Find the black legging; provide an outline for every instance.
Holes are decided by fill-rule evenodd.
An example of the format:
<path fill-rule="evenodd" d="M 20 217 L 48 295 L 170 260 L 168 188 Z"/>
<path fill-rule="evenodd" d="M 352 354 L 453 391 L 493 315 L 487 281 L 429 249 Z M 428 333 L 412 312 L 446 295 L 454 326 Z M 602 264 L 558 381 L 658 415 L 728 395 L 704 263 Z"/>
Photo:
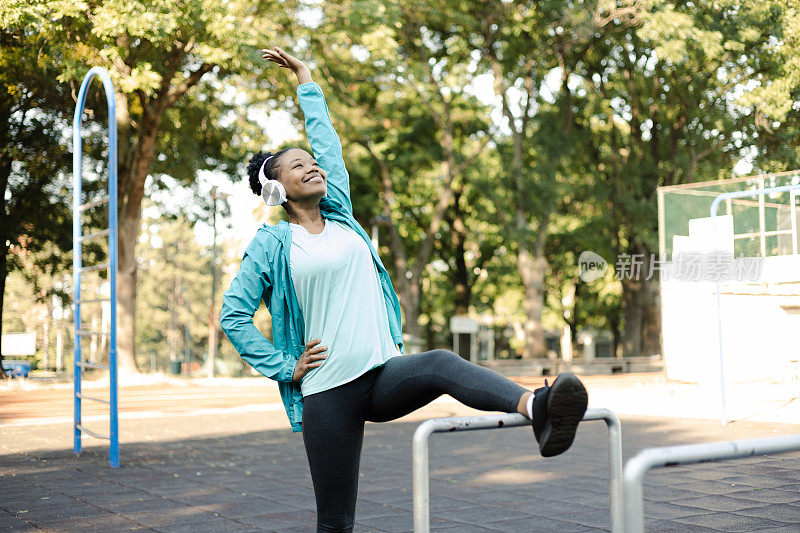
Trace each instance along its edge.
<path fill-rule="evenodd" d="M 467 406 L 486 411 L 516 412 L 521 395 L 528 390 L 490 369 L 473 364 L 450 350 L 438 349 L 417 354 L 393 357 L 380 367 L 372 369 L 354 380 L 334 388 L 304 397 L 302 432 L 314 488 L 317 510 L 317 531 L 351 532 L 354 524 L 358 485 L 358 476 L 365 421 L 383 422 L 399 418 L 429 403 L 442 394 L 448 394 Z"/>

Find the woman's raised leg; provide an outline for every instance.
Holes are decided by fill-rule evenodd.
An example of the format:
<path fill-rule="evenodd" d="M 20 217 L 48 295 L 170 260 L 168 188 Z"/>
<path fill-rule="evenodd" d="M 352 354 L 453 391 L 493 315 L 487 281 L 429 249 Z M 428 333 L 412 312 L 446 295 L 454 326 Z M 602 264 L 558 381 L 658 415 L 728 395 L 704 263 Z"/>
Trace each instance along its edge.
<path fill-rule="evenodd" d="M 488 411 L 517 412 L 521 397 L 530 391 L 492 370 L 469 362 L 450 350 L 438 349 L 429 351 L 391 358 L 381 367 L 375 380 L 369 406 L 368 420 L 378 422 L 393 420 L 403 416 L 429 403 L 442 394 L 448 394 L 467 406 Z"/>
<path fill-rule="evenodd" d="M 369 402 L 367 420 L 381 422 L 399 418 L 425 405 L 442 394 L 448 394 L 467 406 L 486 411 L 520 412 L 532 419 L 532 428 L 542 455 L 547 457 L 563 453 L 572 445 L 579 423 L 583 418 L 588 402 L 586 388 L 576 376 L 568 372 L 559 375 L 551 386 L 545 385 L 532 393 L 493 370 L 471 363 L 449 350 L 438 349 L 418 354 L 395 357 L 387 361 L 377 374 Z"/>

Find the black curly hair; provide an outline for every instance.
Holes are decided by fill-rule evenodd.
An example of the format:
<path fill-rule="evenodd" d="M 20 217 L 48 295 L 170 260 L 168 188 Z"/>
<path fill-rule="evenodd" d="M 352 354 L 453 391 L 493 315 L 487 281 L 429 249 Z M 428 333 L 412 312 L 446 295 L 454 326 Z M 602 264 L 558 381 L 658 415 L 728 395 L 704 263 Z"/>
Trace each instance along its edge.
<path fill-rule="evenodd" d="M 252 156 L 247 166 L 247 172 L 249 179 L 249 185 L 254 194 L 260 196 L 261 192 L 261 184 L 258 178 L 260 167 L 266 158 L 273 156 L 266 164 L 264 168 L 264 173 L 267 179 L 277 179 L 276 165 L 280 156 L 291 148 L 285 148 L 274 153 L 266 153 L 259 151 Z"/>

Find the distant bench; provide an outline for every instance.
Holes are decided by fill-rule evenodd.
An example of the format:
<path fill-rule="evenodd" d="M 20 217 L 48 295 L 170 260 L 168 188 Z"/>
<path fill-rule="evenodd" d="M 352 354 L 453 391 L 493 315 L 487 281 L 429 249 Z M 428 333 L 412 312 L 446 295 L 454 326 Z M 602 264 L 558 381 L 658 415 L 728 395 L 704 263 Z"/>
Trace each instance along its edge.
<path fill-rule="evenodd" d="M 4 360 L 2 362 L 2 368 L 10 378 L 23 377 L 27 378 L 31 368 L 31 363 L 23 360 Z"/>
<path fill-rule="evenodd" d="M 663 359 L 659 356 L 638 356 L 640 357 L 612 358 L 598 358 L 586 360 L 576 358 L 570 363 L 553 359 L 517 359 L 486 361 L 480 361 L 477 363 L 507 376 L 553 376 L 565 371 L 570 371 L 582 375 L 645 372 L 656 372 L 663 371 L 664 367 Z"/>

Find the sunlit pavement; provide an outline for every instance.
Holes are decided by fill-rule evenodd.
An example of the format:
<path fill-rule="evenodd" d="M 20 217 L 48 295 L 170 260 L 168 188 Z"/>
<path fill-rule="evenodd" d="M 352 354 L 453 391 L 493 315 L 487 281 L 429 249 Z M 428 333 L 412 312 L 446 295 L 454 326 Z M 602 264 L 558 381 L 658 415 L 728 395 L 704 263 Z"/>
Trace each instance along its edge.
<path fill-rule="evenodd" d="M 133 384 L 120 388 L 121 468 L 109 468 L 105 441 L 84 437 L 84 451 L 79 457 L 72 453 L 72 400 L 69 385 L 18 390 L 0 389 L 0 529 L 67 531 L 125 531 L 133 529 L 164 531 L 314 531 L 315 515 L 313 489 L 300 433 L 292 433 L 273 383 L 261 378 L 206 380 L 165 379 L 159 382 Z M 432 530 L 469 531 L 587 531 L 610 528 L 605 426 L 600 421 L 582 424 L 573 447 L 561 457 L 541 459 L 529 427 L 434 435 L 430 444 Z M 648 531 L 796 531 L 800 518 L 800 453 L 658 470 L 646 476 L 645 505 Z M 626 460 L 644 447 L 800 433 L 800 425 L 752 421 L 759 418 L 787 418 L 794 401 L 770 410 L 769 405 L 751 419 L 722 426 L 716 418 L 714 395 L 703 396 L 694 386 L 666 382 L 658 375 L 586 376 L 592 407 L 608 407 L 622 414 L 624 456 Z M 398 421 L 380 424 L 368 423 L 362 457 L 356 531 L 408 531 L 412 530 L 411 437 L 420 421 L 432 417 L 482 414 L 446 396 Z M 107 418 L 94 406 L 84 411 L 84 423 L 96 431 L 107 431 Z M 712 419 L 679 417 L 694 402 L 696 414 L 711 413 Z M 540 386 L 541 379 L 519 378 L 526 387 Z M 679 416 L 661 417 L 663 410 Z M 102 398 L 102 387 L 91 391 Z M 660 416 L 646 416 L 648 410 Z"/>

